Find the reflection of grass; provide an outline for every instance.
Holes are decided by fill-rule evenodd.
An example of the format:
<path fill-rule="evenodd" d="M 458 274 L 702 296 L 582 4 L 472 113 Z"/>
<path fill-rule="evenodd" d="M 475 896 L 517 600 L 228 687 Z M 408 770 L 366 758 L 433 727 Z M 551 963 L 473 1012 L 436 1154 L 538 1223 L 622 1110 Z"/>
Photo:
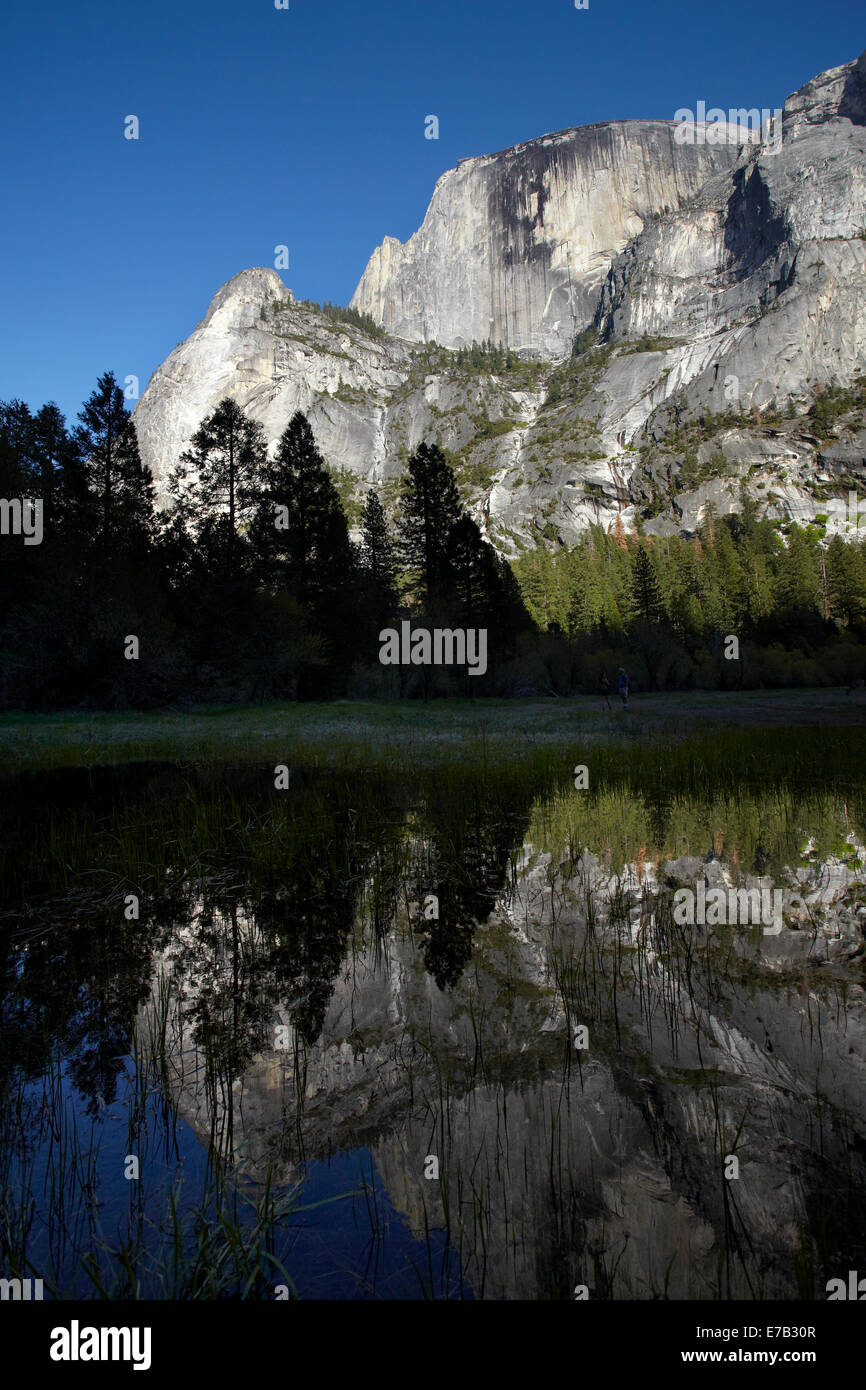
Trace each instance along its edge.
<path fill-rule="evenodd" d="M 581 847 L 605 847 L 605 862 L 614 873 L 645 856 L 650 861 L 704 853 L 711 848 L 746 872 L 779 873 L 783 865 L 798 863 L 804 827 L 808 827 L 816 856 L 853 860 L 854 850 L 845 837 L 852 830 L 864 835 L 864 797 L 852 767 L 847 766 L 850 743 L 840 735 L 813 743 L 781 729 L 746 733 L 721 730 L 711 738 L 662 750 L 637 746 L 624 750 L 599 745 L 585 755 L 591 770 L 591 787 L 578 793 L 569 786 L 537 802 L 527 833 L 528 840 L 557 856 L 578 859 Z M 853 789 L 844 805 L 840 790 L 849 784 Z"/>
<path fill-rule="evenodd" d="M 211 1156 L 196 1196 L 181 1163 L 174 1174 L 160 1163 L 167 1108 L 177 1117 L 171 1093 L 157 1090 L 156 1059 L 136 1050 L 132 1074 L 126 1076 L 131 1122 L 135 1130 L 133 1151 L 141 1158 L 141 1178 L 130 1183 L 129 1202 L 116 1203 L 116 1157 L 100 1153 L 106 1127 L 98 1120 L 73 1115 L 56 1066 L 44 1074 L 40 1098 L 19 1072 L 8 1080 L 0 1120 L 3 1159 L 0 1170 L 0 1255 L 7 1278 L 41 1278 L 51 1298 L 158 1299 L 274 1298 L 276 1285 L 285 1285 L 294 1297 L 295 1288 L 280 1253 L 288 1240 L 287 1227 L 298 1215 L 328 1203 L 303 1204 L 303 1181 L 275 1190 L 270 1169 L 256 1189 L 243 1186 Z M 37 1146 L 50 1143 L 48 1181 L 39 1180 L 34 1157 Z M 112 1222 L 103 1211 L 107 1199 L 118 1214 Z M 164 1046 L 153 1033 L 152 1020 L 147 1046 Z M 34 1247 L 34 1234 L 42 1237 L 40 1248 Z M 147 1152 L 152 1142 L 157 1150 L 152 1159 Z"/>
<path fill-rule="evenodd" d="M 585 845 L 602 851 L 612 870 L 645 859 L 715 851 L 751 872 L 770 872 L 799 861 L 805 834 L 812 835 L 816 854 L 848 856 L 850 829 L 863 836 L 864 798 L 858 771 L 866 754 L 866 729 L 712 729 L 696 737 L 685 721 L 678 744 L 610 736 L 615 721 L 596 713 L 584 723 L 563 719 L 561 704 L 527 720 L 527 712 L 505 707 L 499 725 L 485 708 L 483 723 L 469 706 L 439 708 L 439 739 L 424 741 L 423 708 L 400 710 L 378 723 L 379 741 L 313 741 L 317 707 L 306 707 L 307 738 L 224 764 L 204 759 L 143 770 L 141 778 L 104 768 L 91 774 L 94 804 L 81 800 L 31 821 L 23 813 L 33 797 L 54 797 L 69 781 L 39 789 L 18 775 L 7 780 L 3 834 L 8 856 L 5 880 L 8 903 L 34 904 L 48 896 L 73 894 L 78 913 L 123 909 L 124 894 L 176 891 L 198 878 L 214 884 L 239 865 L 257 881 L 276 882 L 297 856 L 314 852 L 319 872 L 335 885 L 344 880 L 342 804 L 351 808 L 348 846 L 364 833 L 376 836 L 384 814 L 395 828 L 414 807 L 422 814 L 417 833 L 425 834 L 429 814 L 463 884 L 464 838 L 473 822 L 475 798 L 482 796 L 487 816 L 499 815 L 506 836 L 509 819 L 533 809 L 526 837 L 537 848 L 577 861 Z M 274 792 L 273 757 L 291 767 L 290 791 Z M 589 790 L 574 791 L 572 771 L 579 762 L 589 767 Z M 57 746 L 67 757 L 82 756 L 72 741 Z M 417 899 L 421 888 L 406 882 L 405 899 Z M 237 749 L 225 735 L 221 754 Z M 109 795 L 113 804 L 109 818 L 101 809 Z M 55 751 L 47 744 L 42 763 Z"/>
<path fill-rule="evenodd" d="M 633 697 L 629 711 L 600 712 L 595 698 L 510 700 L 437 700 L 426 705 L 416 701 L 212 707 L 154 713 L 7 714 L 0 717 L 0 750 L 7 770 L 91 766 L 149 760 L 192 759 L 219 762 L 259 759 L 322 766 L 405 768 L 466 759 L 531 760 L 542 750 L 557 751 L 567 763 L 572 746 L 584 739 L 666 746 L 708 729 L 736 725 L 828 725 L 862 723 L 863 703 L 839 692 L 799 690 L 763 692 L 699 692 Z M 815 741 L 813 728 L 791 737 L 794 742 Z M 730 743 L 727 752 L 736 759 L 737 751 Z"/>
<path fill-rule="evenodd" d="M 106 942 L 105 975 L 82 975 L 111 1007 L 125 962 L 118 942 L 160 946 L 153 923 L 177 919 L 201 933 L 183 959 L 175 949 L 176 983 L 208 1005 L 180 1027 L 162 975 L 137 1020 L 126 1149 L 141 1156 L 145 1199 L 117 1224 L 98 1212 L 100 1131 L 80 1119 L 71 1131 L 49 1085 L 43 1118 L 60 1138 L 53 1168 L 57 1201 L 44 1218 L 64 1235 L 70 1219 L 88 1293 L 123 1298 L 154 1290 L 161 1297 L 273 1296 L 274 1284 L 290 1284 L 281 1228 L 298 1208 L 302 1189 L 286 1187 L 272 1197 L 269 1161 L 295 1165 L 303 1146 L 357 1144 L 360 1123 L 381 1136 L 412 1231 L 428 1248 L 418 1276 L 424 1295 L 455 1286 L 446 1263 L 453 1251 L 478 1297 L 512 1291 L 566 1299 L 578 1278 L 598 1297 L 760 1296 L 765 1275 L 721 1170 L 724 1154 L 737 1150 L 746 1162 L 762 1131 L 747 1105 L 767 1089 L 763 1073 L 730 1081 L 729 1049 L 712 1026 L 716 1017 L 755 1037 L 767 994 L 790 991 L 801 1016 L 829 1035 L 835 978 L 793 994 L 802 971 L 782 976 L 739 954 L 733 929 L 706 939 L 672 919 L 670 882 L 659 897 L 619 885 L 604 891 L 581 857 L 587 846 L 609 872 L 675 853 L 719 854 L 745 872 L 812 841 L 814 858 L 864 822 L 857 782 L 866 742 L 864 730 L 706 728 L 727 706 L 716 696 L 650 701 L 618 720 L 581 701 L 470 705 L 289 707 L 194 716 L 255 753 L 258 762 L 16 779 L 7 791 L 9 882 L 27 891 L 108 881 L 115 905 L 130 882 L 158 901 L 167 884 L 185 888 L 163 913 L 144 901 L 141 922 L 85 932 L 97 966 Z M 368 1055 L 358 1093 L 316 1085 L 320 1021 L 298 1047 L 271 1134 L 245 1127 L 239 1105 L 228 1132 L 220 1125 L 251 1056 L 269 1055 L 274 999 L 291 1013 L 298 993 L 330 984 L 352 930 L 352 1019 L 332 1015 L 323 1045 Z M 620 1170 L 630 1131 L 608 1153 L 597 1111 L 634 1122 L 644 1113 L 682 1191 L 716 1236 L 720 1264 L 692 1276 L 670 1242 L 643 1270 L 625 1255 L 614 1207 L 643 1235 Z M 6 1265 L 43 1278 L 24 1237 L 37 1177 L 21 1145 L 26 1200 L 18 1204 L 1 1153 L 15 1144 L 18 1081 L 13 1075 L 0 1143 L 0 1208 L 15 1242 Z M 494 910 L 456 963 L 454 995 L 428 987 L 426 953 L 437 937 L 404 903 L 418 901 L 433 887 L 444 905 L 438 943 Z M 201 1102 L 196 1132 L 210 1131 L 212 1167 L 202 1183 L 178 1185 L 175 1136 L 191 1099 Z M 376 965 L 395 952 L 401 1017 L 362 1008 L 367 947 Z M 271 762 L 250 734 L 274 737 L 283 718 L 293 735 L 290 794 L 274 794 Z M 370 1173 L 355 1204 L 377 1250 L 387 1239 L 388 1214 Z M 745 702 L 746 712 L 806 715 L 808 699 L 773 696 Z M 263 1177 L 255 1192 L 218 1167 L 221 1153 Z M 39 998 L 40 954 L 35 940 L 26 961 L 26 998 Z M 590 766 L 590 789 L 575 791 L 570 770 L 579 761 Z M 427 1153 L 440 1157 L 439 1183 L 419 1177 Z M 47 1270 L 53 1288 L 68 1287 L 68 1248 L 64 1266 Z M 224 932 L 226 969 L 217 977 L 210 967 Z M 577 1025 L 590 1028 L 588 1055 L 572 1045 Z M 515 854 L 528 838 L 535 852 L 525 864 Z M 150 954 L 141 964 L 143 982 L 152 982 Z M 500 889 L 509 915 L 491 907 Z"/>

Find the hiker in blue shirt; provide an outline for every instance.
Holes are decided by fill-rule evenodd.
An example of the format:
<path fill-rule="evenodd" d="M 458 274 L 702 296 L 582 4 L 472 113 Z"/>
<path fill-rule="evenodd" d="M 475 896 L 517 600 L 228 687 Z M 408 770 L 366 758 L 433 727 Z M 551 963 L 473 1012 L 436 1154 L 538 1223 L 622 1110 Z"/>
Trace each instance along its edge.
<path fill-rule="evenodd" d="M 628 692 L 629 678 L 624 668 L 620 668 L 618 675 L 618 690 L 622 701 L 623 707 L 628 707 Z"/>

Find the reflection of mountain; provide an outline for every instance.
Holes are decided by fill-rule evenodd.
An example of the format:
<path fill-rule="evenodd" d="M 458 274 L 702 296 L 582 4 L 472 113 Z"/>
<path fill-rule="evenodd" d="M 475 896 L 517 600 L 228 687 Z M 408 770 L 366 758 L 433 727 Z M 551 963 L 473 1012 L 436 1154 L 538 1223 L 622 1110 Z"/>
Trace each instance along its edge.
<path fill-rule="evenodd" d="M 458 978 L 470 955 L 474 924 L 487 916 L 505 877 L 510 848 L 523 837 L 529 792 L 513 774 L 479 780 L 465 768 L 445 778 L 420 773 L 411 792 L 402 780 L 380 776 L 295 773 L 291 797 L 274 796 L 270 775 L 257 768 L 232 769 L 232 797 L 225 797 L 225 772 L 142 765 L 134 770 L 99 769 L 20 780 L 21 806 L 48 805 L 40 846 L 25 812 L 4 821 L 9 855 L 3 870 L 6 900 L 39 901 L 46 861 L 61 860 L 63 888 L 67 886 L 66 848 L 55 848 L 67 826 L 78 854 L 84 845 L 88 890 L 25 909 L 18 937 L 3 932 L 7 1058 L 26 1056 L 35 1075 L 54 1040 L 59 1039 L 89 1099 L 108 1098 L 129 1046 L 129 1022 L 148 993 L 154 951 L 169 959 L 190 990 L 184 1013 L 194 1038 L 219 1065 L 237 1074 L 271 1037 L 274 1004 L 290 1000 L 290 1019 L 310 1044 L 319 1036 L 333 986 L 361 905 L 377 936 L 385 933 L 412 893 L 439 895 L 438 917 L 413 921 L 441 987 Z M 127 892 L 134 887 L 137 907 L 131 920 L 125 910 Z M 155 857 L 146 869 L 141 841 Z"/>
<path fill-rule="evenodd" d="M 232 1132 L 232 1155 L 254 1177 L 275 1159 L 284 1178 L 300 1158 L 369 1146 L 394 1204 L 421 1238 L 429 1227 L 447 1226 L 470 1285 L 488 1298 L 568 1297 L 575 1284 L 587 1283 L 594 1297 L 789 1297 L 812 1292 L 829 1250 L 845 1270 L 863 1259 L 866 1121 L 862 989 L 848 979 L 846 1010 L 810 982 L 829 967 L 843 977 L 842 963 L 863 933 L 854 914 L 832 910 L 818 938 L 800 930 L 752 943 L 745 932 L 718 944 L 729 956 L 728 979 L 703 968 L 706 940 L 677 956 L 642 870 L 616 876 L 589 855 L 555 873 L 551 857 L 528 851 L 476 936 L 471 966 L 444 992 L 429 972 L 429 942 L 402 917 L 384 933 L 360 919 L 338 969 L 317 1040 L 290 1026 L 287 1051 L 265 1046 L 214 1108 L 190 1069 L 176 1091 L 181 1110 L 203 1135 Z M 862 870 L 822 863 L 804 873 L 806 896 L 826 902 L 862 878 Z M 669 870 L 684 881 L 699 872 L 722 881 L 730 865 L 681 860 Z M 196 1056 L 186 1024 L 174 1038 L 173 1055 Z M 591 1030 L 588 1052 L 575 1051 L 570 1034 L 579 1021 Z M 735 1151 L 740 1178 L 725 1181 L 722 1156 Z M 423 1176 L 428 1154 L 440 1159 L 439 1182 Z M 294 1010 L 288 998 L 271 1020 L 290 1024 Z M 586 896 L 593 902 L 594 925 L 587 929 Z"/>
<path fill-rule="evenodd" d="M 148 871 L 112 860 L 116 822 L 96 841 L 110 876 L 111 893 L 31 911 L 24 923 L 28 951 L 6 944 L 3 1015 L 8 1058 L 38 1074 L 55 1051 L 65 1056 L 88 1103 L 110 1098 L 137 1011 L 137 1038 L 200 1139 L 258 1181 L 271 1165 L 287 1180 L 301 1159 L 369 1148 L 395 1205 L 417 1234 L 445 1226 L 472 1289 L 488 1297 L 566 1297 L 581 1282 L 597 1297 L 807 1296 L 866 1260 L 863 962 L 863 852 L 837 797 L 742 790 L 732 798 L 635 791 L 612 778 L 591 796 L 551 787 L 531 806 L 526 776 L 454 768 L 403 780 L 329 773 L 294 777 L 292 798 L 275 796 L 260 769 L 239 773 L 232 799 L 214 775 L 136 769 L 123 843 L 164 847 Z M 674 927 L 668 897 L 677 883 L 753 884 L 760 872 L 781 880 L 784 864 L 795 863 L 803 907 L 780 935 Z M 33 827 L 24 819 L 10 859 L 24 874 Z M 141 918 L 123 918 L 124 884 L 139 883 Z M 94 780 L 96 805 L 119 794 L 114 776 Z M 59 822 L 67 826 L 79 789 L 57 797 Z M 725 1154 L 739 1159 L 739 1178 L 723 1178 Z M 424 1177 L 428 1154 L 440 1160 L 439 1180 Z M 590 1030 L 587 1050 L 573 1046 L 578 1024 Z M 438 919 L 413 906 L 437 898 Z"/>

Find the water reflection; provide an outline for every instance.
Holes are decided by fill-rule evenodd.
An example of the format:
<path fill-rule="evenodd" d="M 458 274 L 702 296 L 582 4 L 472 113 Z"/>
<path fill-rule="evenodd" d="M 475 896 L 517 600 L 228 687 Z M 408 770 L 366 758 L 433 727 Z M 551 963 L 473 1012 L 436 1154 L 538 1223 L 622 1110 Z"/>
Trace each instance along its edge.
<path fill-rule="evenodd" d="M 406 779 L 315 773 L 294 777 L 291 797 L 274 797 L 265 771 L 146 768 L 20 780 L 4 801 L 25 809 L 8 821 L 3 976 L 4 1257 L 8 1265 L 49 1261 L 60 1290 L 91 1242 L 108 1265 L 122 1247 L 151 1290 L 161 1256 L 146 1237 L 182 1168 L 188 1194 L 204 1163 L 252 1194 L 289 1191 L 306 1174 L 305 1194 L 334 1194 L 321 1166 L 337 1155 L 363 1177 L 350 1181 L 354 1246 L 336 1205 L 314 1215 L 316 1238 L 339 1240 L 344 1267 L 329 1293 L 412 1296 L 403 1272 L 422 1270 L 420 1289 L 433 1297 L 568 1298 L 582 1284 L 593 1298 L 822 1298 L 824 1283 L 866 1260 L 863 950 L 866 885 L 858 798 L 820 789 L 684 792 L 662 781 L 641 791 L 612 775 L 592 794 L 509 770 L 450 769 Z M 678 924 L 671 908 L 676 887 L 701 881 L 729 886 L 773 882 L 787 894 L 784 931 Z M 278 1220 L 276 1248 L 304 1289 L 315 1246 Z M 103 1213 L 63 1237 L 62 1191 Z M 121 1177 L 125 1155 L 137 1154 L 148 1179 L 137 1186 Z M 269 1297 L 280 1278 L 264 1266 L 254 1291 Z M 368 1276 L 374 1250 L 385 1285 Z"/>

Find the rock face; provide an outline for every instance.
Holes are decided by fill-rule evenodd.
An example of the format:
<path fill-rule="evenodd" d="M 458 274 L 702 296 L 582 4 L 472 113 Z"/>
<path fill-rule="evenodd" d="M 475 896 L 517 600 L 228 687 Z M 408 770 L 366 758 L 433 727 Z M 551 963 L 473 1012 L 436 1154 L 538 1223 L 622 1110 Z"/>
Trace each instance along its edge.
<path fill-rule="evenodd" d="M 863 96 L 866 85 L 866 54 L 860 60 L 819 77 L 785 102 L 782 145 L 775 151 L 762 148 L 745 152 L 730 172 L 708 180 L 689 208 L 664 217 L 644 230 L 614 262 L 596 310 L 596 321 L 611 341 L 663 335 L 685 338 L 670 375 L 690 402 L 723 412 L 733 397 L 725 394 L 725 377 L 736 377 L 738 403 L 759 408 L 804 392 L 807 384 L 849 380 L 866 359 L 866 222 L 866 131 Z"/>
<path fill-rule="evenodd" d="M 624 248 L 652 214 L 677 208 L 694 195 L 710 173 L 728 170 L 737 158 L 738 147 L 677 144 L 672 121 L 628 121 L 605 123 L 555 133 L 493 155 L 463 160 L 439 179 L 422 227 L 404 244 L 389 236 L 374 252 L 351 303 L 396 336 L 461 348 L 487 339 L 554 358 L 567 352 L 575 335 L 593 316 L 599 289 L 614 253 Z"/>
<path fill-rule="evenodd" d="M 358 923 L 316 1042 L 304 1042 L 282 1004 L 273 1021 L 287 1036 L 255 1056 L 229 1087 L 207 1087 L 208 1061 L 187 1017 L 198 987 L 175 948 L 160 958 L 143 1018 L 179 990 L 181 1000 L 166 1049 L 176 1105 L 206 1146 L 218 1135 L 225 1156 L 260 1183 L 272 1164 L 276 1183 L 290 1182 L 300 1159 L 368 1147 L 392 1202 L 421 1240 L 426 1229 L 448 1228 L 476 1296 L 497 1299 L 571 1298 L 575 1284 L 587 1284 L 592 1298 L 787 1299 L 806 1296 L 797 1276 L 821 1192 L 860 1192 L 866 1171 L 862 1142 L 866 1132 L 863 990 L 855 977 L 864 931 L 862 846 L 853 869 L 835 858 L 799 868 L 784 892 L 786 924 L 775 935 L 735 928 L 726 979 L 698 965 L 714 930 L 697 927 L 694 969 L 674 951 L 659 914 L 659 886 L 664 879 L 730 890 L 738 875 L 725 861 L 688 857 L 615 875 L 590 851 L 566 865 L 526 844 L 492 917 L 477 929 L 472 966 L 452 991 L 434 984 L 405 921 L 374 941 L 369 924 Z M 731 1250 L 722 1158 L 737 1153 L 736 1217 L 749 1240 Z M 563 996 L 564 961 L 593 979 L 576 1015 Z M 590 1020 L 591 1044 L 580 1054 L 572 1042 L 575 1017 Z M 437 1182 L 425 1182 L 424 1163 L 432 1149 L 442 1163 Z M 830 1265 L 813 1276 L 819 1285 L 838 1269 Z M 844 1234 L 862 1243 L 862 1226 Z"/>
<path fill-rule="evenodd" d="M 771 516 L 804 520 L 828 512 L 828 497 L 866 490 L 863 412 L 852 411 L 830 439 L 817 437 L 805 415 L 818 390 L 851 384 L 866 365 L 866 60 L 865 56 L 815 78 L 786 101 L 780 131 L 740 145 L 706 143 L 709 128 L 694 127 L 695 144 L 677 143 L 672 122 L 616 122 L 552 135 L 492 156 L 464 161 L 439 180 L 423 227 L 404 245 L 388 238 L 372 259 L 352 303 L 388 331 L 330 318 L 295 299 L 272 269 L 245 270 L 220 290 L 201 323 L 156 372 L 134 413 L 144 459 L 153 470 L 163 500 L 167 475 L 202 419 L 228 394 L 262 424 L 272 447 L 297 408 L 306 411 L 327 462 L 354 475 L 358 496 L 371 484 L 389 501 L 410 452 L 424 439 L 450 449 L 465 502 L 491 540 L 506 554 L 528 540 L 572 543 L 590 523 L 631 522 L 639 512 L 655 531 L 695 530 L 709 502 L 719 511 L 737 509 L 741 482 Z M 461 361 L 453 347 L 487 338 L 531 350 L 496 368 Z M 701 481 L 689 490 L 678 483 L 681 460 L 668 438 L 691 422 Z M 567 357 L 575 333 L 591 321 L 599 338 L 576 358 Z M 700 420 L 727 414 L 725 432 L 700 435 Z"/>
<path fill-rule="evenodd" d="M 278 439 L 295 410 L 304 410 L 329 461 L 377 482 L 377 462 L 385 458 L 382 408 L 407 377 L 410 358 L 409 346 L 396 341 L 381 342 L 349 325 L 336 324 L 298 303 L 274 270 L 256 267 L 238 274 L 218 292 L 198 327 L 158 368 L 133 413 L 143 458 L 153 469 L 159 494 L 164 501 L 168 474 L 201 421 L 224 396 L 232 396 L 244 410 L 263 425 L 270 443 Z"/>

